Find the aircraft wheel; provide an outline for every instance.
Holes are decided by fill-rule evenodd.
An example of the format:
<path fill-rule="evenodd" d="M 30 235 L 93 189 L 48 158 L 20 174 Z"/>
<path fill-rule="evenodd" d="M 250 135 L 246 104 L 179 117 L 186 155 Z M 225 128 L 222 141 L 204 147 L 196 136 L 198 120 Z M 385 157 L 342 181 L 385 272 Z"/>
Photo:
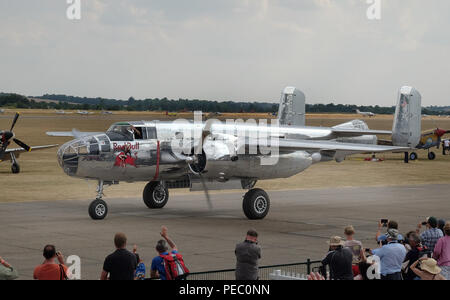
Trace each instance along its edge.
<path fill-rule="evenodd" d="M 12 164 L 11 169 L 11 170 L 13 174 L 17 174 L 20 173 L 20 168 L 19 164 L 16 163 Z"/>
<path fill-rule="evenodd" d="M 410 160 L 414 161 L 418 159 L 418 157 L 417 153 L 413 152 L 410 154 Z"/>
<path fill-rule="evenodd" d="M 243 209 L 244 213 L 248 219 L 253 220 L 257 220 L 264 219 L 267 215 L 269 211 L 270 207 L 270 199 L 267 193 L 263 189 L 255 188 L 257 189 L 252 189 L 245 194 L 243 201 Z"/>
<path fill-rule="evenodd" d="M 428 155 L 428 159 L 431 160 L 435 160 L 436 156 L 434 152 L 429 152 Z"/>
<path fill-rule="evenodd" d="M 144 202 L 148 208 L 153 209 L 159 209 L 164 207 L 167 203 L 169 199 L 169 193 L 168 189 L 159 182 L 151 182 L 146 185 L 146 186 L 143 192 L 143 198 Z"/>
<path fill-rule="evenodd" d="M 100 199 L 97 199 L 92 202 L 91 203 L 89 207 L 89 213 L 90 217 L 94 220 L 100 220 L 104 219 L 107 215 L 108 211 L 108 207 L 105 201 L 104 201 Z"/>

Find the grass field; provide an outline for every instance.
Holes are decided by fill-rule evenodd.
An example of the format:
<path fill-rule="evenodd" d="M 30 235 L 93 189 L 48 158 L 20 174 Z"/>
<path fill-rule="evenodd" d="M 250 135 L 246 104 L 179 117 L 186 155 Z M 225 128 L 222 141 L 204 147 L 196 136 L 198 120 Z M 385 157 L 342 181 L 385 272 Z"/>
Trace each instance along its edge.
<path fill-rule="evenodd" d="M 258 182 L 258 186 L 268 190 L 343 187 L 423 184 L 432 183 L 450 183 L 450 156 L 442 156 L 441 150 L 435 150 L 437 157 L 435 161 L 428 161 L 425 151 L 418 151 L 420 160 L 406 164 L 402 163 L 403 154 L 380 154 L 378 158 L 384 158 L 385 162 L 364 162 L 364 156 L 352 156 L 342 163 L 331 162 L 314 165 L 304 172 L 288 179 Z M 19 175 L 11 175 L 9 162 L 0 163 L 0 186 L 2 190 L 0 202 L 78 199 L 89 200 L 94 198 L 96 183 L 68 177 L 61 170 L 56 160 L 56 148 L 38 152 L 23 154 L 19 159 L 22 171 Z M 136 113 L 119 112 L 112 115 L 98 115 L 82 116 L 74 114 L 68 115 L 56 115 L 53 111 L 39 110 L 23 110 L 15 131 L 17 137 L 30 145 L 61 144 L 71 139 L 49 137 L 45 135 L 45 131 L 70 131 L 73 127 L 83 131 L 105 131 L 113 122 L 127 120 L 167 120 L 165 114 L 160 112 Z M 307 125 L 316 126 L 333 126 L 362 116 L 355 115 L 333 114 L 307 114 Z M 140 197 L 146 183 L 120 183 L 120 185 L 105 189 L 106 197 Z M 382 116 L 364 119 L 371 129 L 390 130 L 392 126 L 392 116 Z M 446 129 L 450 128 L 450 118 L 426 117 L 423 121 L 423 130 L 439 127 Z M 268 114 L 224 114 L 219 118 L 268 118 Z M 0 117 L 0 129 L 9 129 L 14 111 L 9 111 Z M 192 113 L 181 113 L 171 119 L 192 117 Z M 174 190 L 173 193 L 182 193 L 186 190 Z"/>

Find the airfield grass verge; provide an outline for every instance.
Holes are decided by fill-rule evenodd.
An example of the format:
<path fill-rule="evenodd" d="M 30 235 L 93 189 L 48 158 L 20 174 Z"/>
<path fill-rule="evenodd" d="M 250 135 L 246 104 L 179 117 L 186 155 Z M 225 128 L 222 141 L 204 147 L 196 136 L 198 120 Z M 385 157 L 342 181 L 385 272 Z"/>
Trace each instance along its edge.
<path fill-rule="evenodd" d="M 403 154 L 379 154 L 377 158 L 384 158 L 384 162 L 366 162 L 363 155 L 352 156 L 342 163 L 331 162 L 315 164 L 304 172 L 290 178 L 264 181 L 258 182 L 257 186 L 267 190 L 306 189 L 346 187 L 435 184 L 433 183 L 450 183 L 450 156 L 442 156 L 441 150 L 433 149 L 437 155 L 436 161 L 428 161 L 426 151 L 418 151 L 420 160 L 403 164 Z M 22 171 L 17 175 L 10 174 L 10 162 L 0 162 L 0 184 L 2 191 L 0 202 L 74 200 L 91 200 L 95 198 L 96 182 L 72 178 L 65 175 L 56 161 L 56 148 L 42 151 L 22 154 L 19 159 Z M 57 115 L 53 112 L 33 110 L 25 110 L 17 124 L 15 131 L 17 137 L 30 145 L 61 144 L 67 142 L 71 138 L 58 138 L 45 136 L 45 131 L 70 131 L 73 127 L 83 131 L 105 131 L 113 122 L 126 120 L 177 119 L 167 117 L 162 113 L 120 113 L 109 116 L 103 115 L 80 116 L 76 115 Z M 141 197 L 145 183 L 122 183 L 105 189 L 106 198 Z M 333 126 L 362 116 L 337 114 L 313 114 L 307 116 L 307 125 L 316 126 Z M 374 118 L 365 118 L 371 129 L 390 130 L 392 126 L 392 116 L 378 116 Z M 423 121 L 423 130 L 439 127 L 450 130 L 450 118 L 427 117 Z M 0 116 L 0 129 L 9 129 L 14 112 L 9 111 L 6 115 Z M 266 118 L 268 114 L 223 115 L 221 118 Z M 170 193 L 183 193 L 188 190 L 174 190 Z"/>

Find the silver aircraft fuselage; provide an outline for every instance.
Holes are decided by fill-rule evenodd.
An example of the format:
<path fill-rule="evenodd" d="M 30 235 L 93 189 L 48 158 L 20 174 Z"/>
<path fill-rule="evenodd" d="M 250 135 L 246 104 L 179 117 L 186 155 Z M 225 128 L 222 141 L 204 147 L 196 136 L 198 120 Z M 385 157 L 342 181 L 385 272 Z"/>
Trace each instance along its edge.
<path fill-rule="evenodd" d="M 225 181 L 232 179 L 245 179 L 258 180 L 290 177 L 305 170 L 315 162 L 314 151 L 261 152 L 259 148 L 253 153 L 236 153 L 237 137 L 277 139 L 293 138 L 307 140 L 332 140 L 341 138 L 332 128 L 279 126 L 259 126 L 255 123 L 243 122 L 224 123 L 186 122 L 179 123 L 169 122 L 123 122 L 114 124 L 106 133 L 81 137 L 65 144 L 58 150 L 58 160 L 65 173 L 71 176 L 113 182 L 162 181 L 181 180 L 185 177 L 198 172 L 210 180 Z M 193 161 L 190 149 L 195 147 L 193 140 L 196 132 L 200 132 L 203 150 L 198 161 Z M 368 135 L 348 139 L 367 144 L 376 144 L 376 136 Z M 262 160 L 276 157 L 276 164 L 262 164 Z M 333 156 L 321 156 L 320 161 L 327 161 L 336 158 Z M 368 125 L 360 123 L 351 124 L 347 125 L 360 128 Z"/>

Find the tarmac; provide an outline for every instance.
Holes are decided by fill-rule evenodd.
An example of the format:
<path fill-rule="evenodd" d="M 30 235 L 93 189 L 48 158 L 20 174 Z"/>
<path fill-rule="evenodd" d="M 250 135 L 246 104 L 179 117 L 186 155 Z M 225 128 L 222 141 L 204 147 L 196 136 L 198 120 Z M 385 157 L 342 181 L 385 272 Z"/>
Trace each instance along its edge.
<path fill-rule="evenodd" d="M 154 247 L 158 239 L 161 225 L 167 226 L 171 237 L 175 242 L 192 272 L 235 268 L 234 246 L 243 240 L 248 229 L 253 228 L 259 232 L 263 258 L 260 265 L 267 265 L 302 262 L 308 259 L 322 259 L 328 248 L 326 241 L 333 235 L 343 235 L 344 227 L 351 224 L 357 230 L 356 238 L 362 241 L 365 247 L 377 247 L 374 239 L 379 219 L 386 218 L 398 221 L 402 234 L 415 229 L 417 225 L 431 215 L 450 220 L 450 185 L 420 185 L 416 186 L 394 186 L 275 191 L 269 192 L 271 199 L 271 210 L 266 219 L 258 221 L 247 220 L 242 211 L 242 192 L 212 193 L 213 209 L 209 211 L 204 195 L 200 193 L 172 194 L 167 206 L 160 210 L 148 210 L 141 199 L 115 199 L 105 198 L 109 205 L 109 214 L 105 220 L 95 221 L 90 219 L 87 212 L 90 201 L 69 201 L 0 203 L 0 255 L 19 270 L 20 279 L 32 279 L 33 268 L 43 262 L 42 249 L 47 244 L 54 244 L 65 256 L 76 255 L 80 257 L 82 279 L 98 279 L 102 270 L 104 258 L 114 250 L 113 237 L 116 232 L 125 232 L 128 237 L 128 249 L 132 249 L 134 243 L 138 245 L 138 252 L 145 262 L 148 270 L 152 259 L 156 254 Z"/>

